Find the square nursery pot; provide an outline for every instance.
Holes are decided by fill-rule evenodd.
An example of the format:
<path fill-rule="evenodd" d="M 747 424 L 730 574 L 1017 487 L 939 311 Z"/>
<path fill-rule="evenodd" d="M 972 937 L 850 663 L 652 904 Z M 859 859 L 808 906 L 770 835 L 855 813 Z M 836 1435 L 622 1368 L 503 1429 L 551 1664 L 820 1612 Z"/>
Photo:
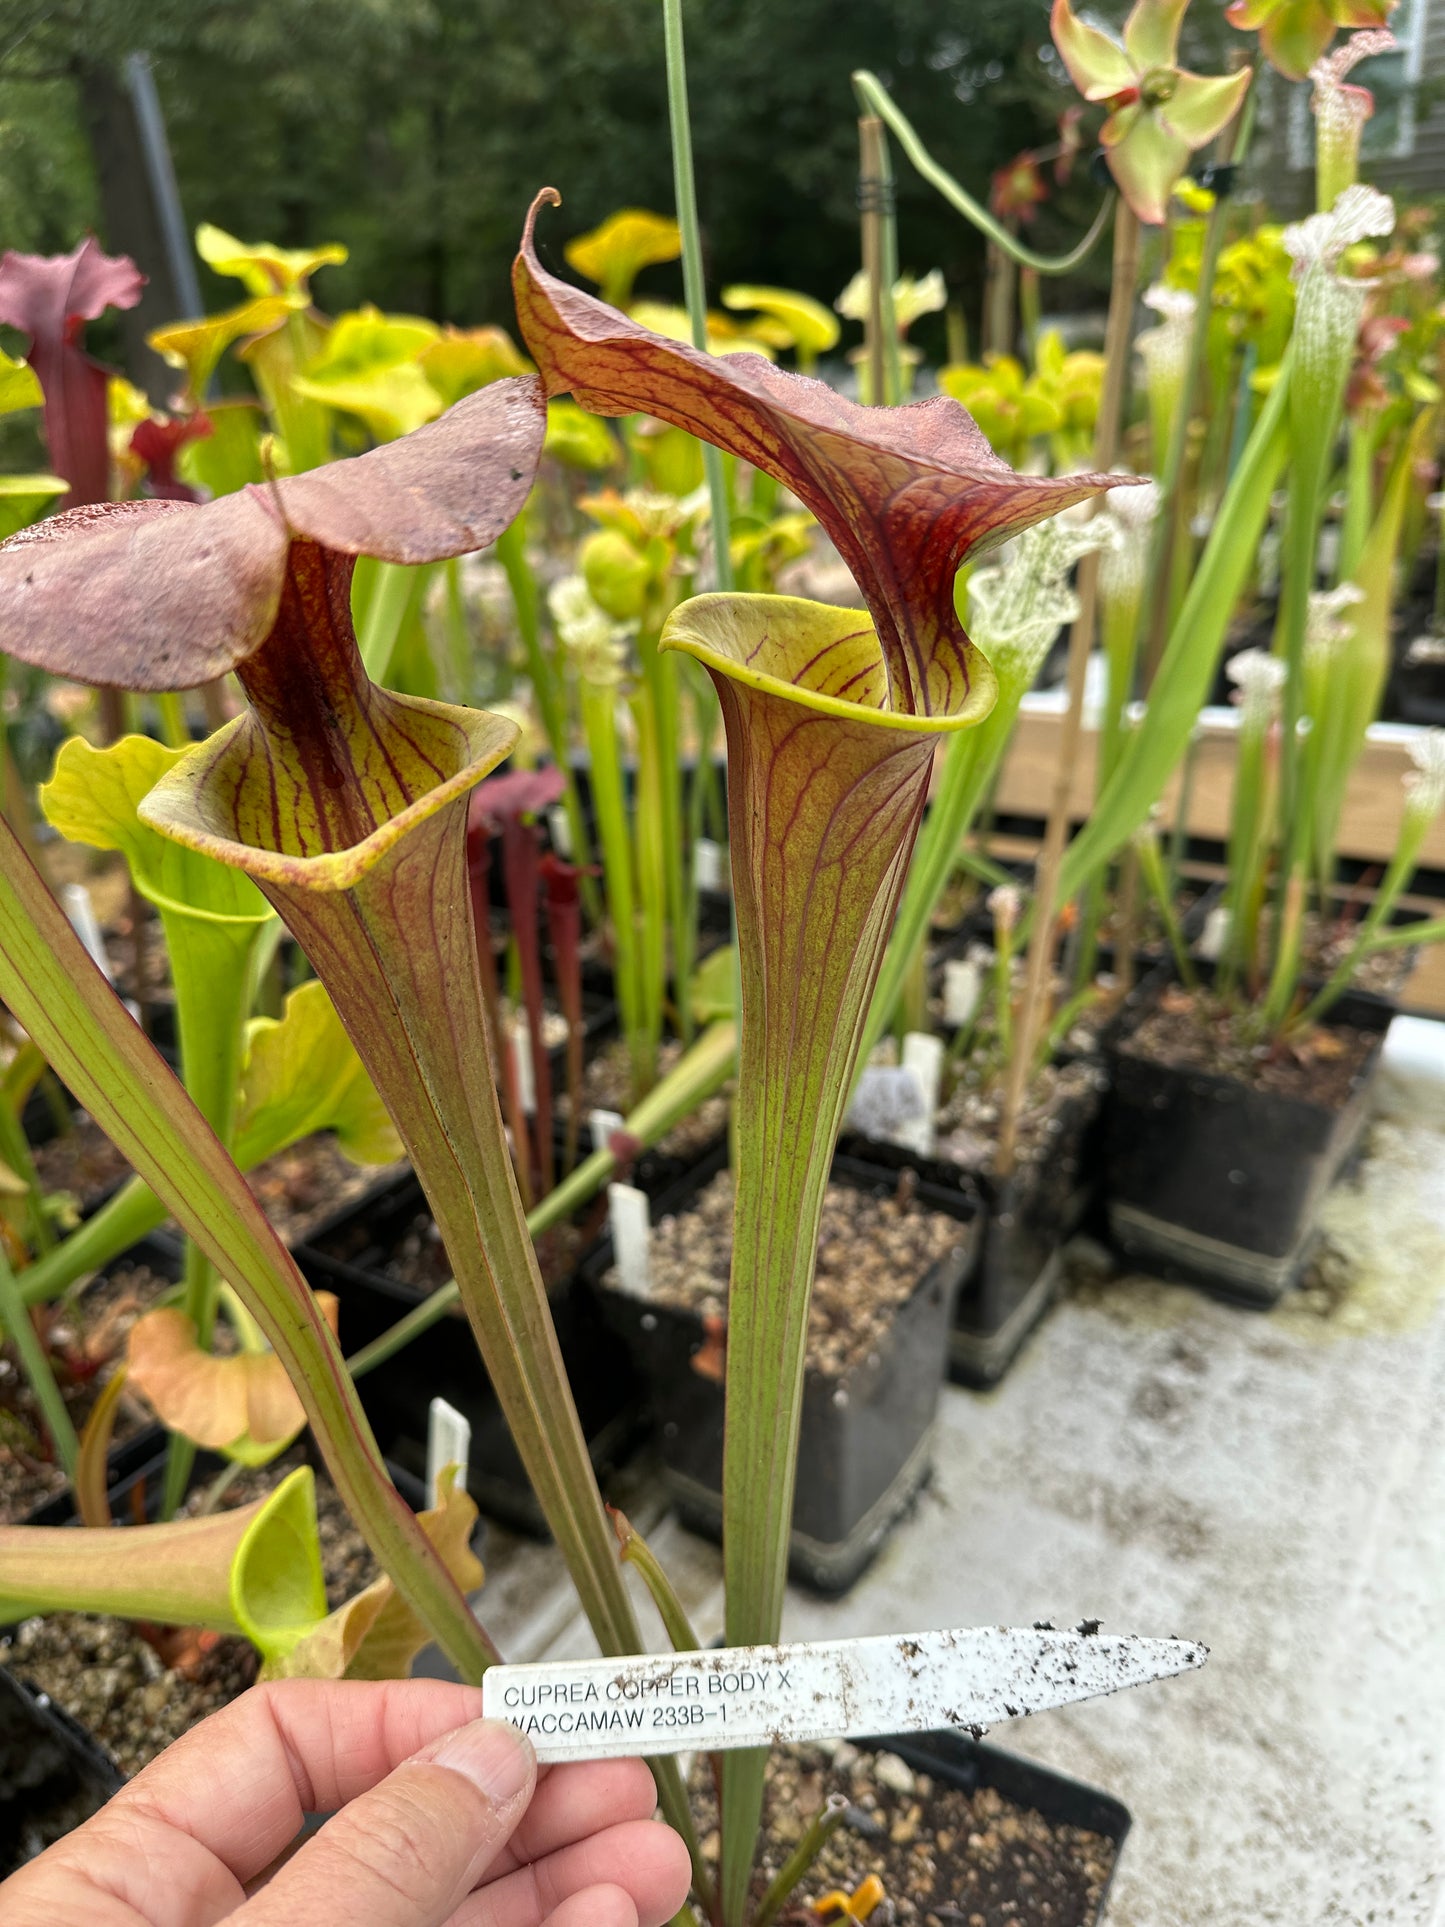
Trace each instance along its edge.
<path fill-rule="evenodd" d="M 1327 1027 L 1349 1026 L 1376 1039 L 1342 1100 L 1332 1105 L 1309 1098 L 1255 1090 L 1227 1074 L 1168 1065 L 1131 1049 L 1129 1031 L 1110 1050 L 1111 1090 L 1106 1129 L 1106 1197 L 1110 1235 L 1128 1259 L 1158 1275 L 1201 1285 L 1234 1302 L 1268 1309 L 1295 1282 L 1309 1252 L 1324 1195 L 1358 1147 L 1368 1116 L 1370 1092 L 1393 1011 L 1388 1002 L 1346 993 L 1325 1017 Z M 1152 1006 L 1146 999 L 1136 1014 L 1136 1023 Z"/>
<path fill-rule="evenodd" d="M 423 1477 L 430 1401 L 441 1395 L 467 1418 L 473 1430 L 467 1488 L 484 1513 L 530 1536 L 548 1537 L 547 1526 L 462 1311 L 459 1306 L 357 1382 L 364 1406 L 388 1461 Z M 340 1341 L 349 1355 L 369 1343 L 425 1299 L 431 1289 L 402 1281 L 385 1269 L 404 1242 L 433 1224 L 420 1185 L 409 1170 L 386 1181 L 319 1227 L 293 1254 L 312 1288 L 332 1290 L 340 1301 Z M 624 1344 L 603 1324 L 591 1295 L 570 1275 L 548 1294 L 561 1349 L 596 1473 L 603 1483 L 639 1439 L 643 1424 L 640 1390 Z"/>
<path fill-rule="evenodd" d="M 0 1881 L 89 1818 L 122 1786 L 124 1780 L 112 1761 L 85 1730 L 47 1697 L 18 1681 L 5 1666 L 0 1666 Z"/>
<path fill-rule="evenodd" d="M 955 1382 L 981 1390 L 999 1382 L 1058 1295 L 1063 1279 L 1062 1248 L 1083 1224 L 1097 1197 L 1100 1157 L 1098 1130 L 1107 1085 L 1102 1065 L 1087 1058 L 1060 1068 L 1066 1084 L 1051 1123 L 1047 1150 L 1001 1182 L 986 1171 L 972 1171 L 937 1155 L 924 1161 L 897 1145 L 854 1136 L 844 1140 L 849 1155 L 893 1171 L 912 1164 L 924 1179 L 928 1198 L 967 1198 L 979 1217 L 980 1234 L 955 1300 L 948 1344 L 950 1378 Z"/>
<path fill-rule="evenodd" d="M 972 1794 L 984 1788 L 993 1789 L 1016 1806 L 1033 1810 L 1054 1826 L 1078 1828 L 1100 1836 L 1113 1846 L 1113 1858 L 1096 1905 L 1069 1917 L 1049 1913 L 1049 1921 L 1058 1919 L 1060 1927 L 1099 1927 L 1106 1917 L 1108 1895 L 1133 1818 L 1126 1806 L 1115 1797 L 1040 1764 L 974 1738 L 964 1731 L 947 1730 L 932 1733 L 903 1735 L 860 1742 L 861 1746 L 894 1754 L 916 1773 L 928 1774 L 936 1782 Z M 999 1918 L 1024 1923 L 1034 1920 L 1038 1896 L 1022 1891 L 1015 1902 L 1005 1899 Z M 940 1915 L 940 1919 L 964 1923 L 964 1913 Z"/>
<path fill-rule="evenodd" d="M 792 1578 L 823 1593 L 839 1594 L 855 1583 L 931 1472 L 933 1422 L 944 1373 L 948 1325 L 956 1289 L 972 1258 L 977 1232 L 971 1196 L 918 1186 L 919 1201 L 960 1221 L 958 1247 L 920 1276 L 909 1297 L 897 1309 L 885 1342 L 838 1380 L 806 1372 L 789 1561 Z M 720 1541 L 725 1398 L 718 1349 L 699 1312 L 634 1296 L 603 1283 L 614 1262 L 610 1237 L 584 1261 L 580 1274 L 592 1287 L 609 1326 L 624 1339 L 647 1385 L 662 1441 L 663 1476 L 680 1517 L 689 1528 Z M 725 1144 L 699 1165 L 693 1175 L 657 1199 L 654 1217 L 683 1212 L 728 1160 Z M 833 1180 L 886 1194 L 896 1188 L 898 1176 L 836 1158 Z"/>

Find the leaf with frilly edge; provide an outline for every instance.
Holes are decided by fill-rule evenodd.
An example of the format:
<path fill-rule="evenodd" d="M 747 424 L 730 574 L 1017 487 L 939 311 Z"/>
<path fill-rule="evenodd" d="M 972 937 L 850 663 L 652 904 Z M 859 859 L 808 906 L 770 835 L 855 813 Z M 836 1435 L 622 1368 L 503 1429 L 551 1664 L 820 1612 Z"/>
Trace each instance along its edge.
<path fill-rule="evenodd" d="M 200 223 L 195 232 L 196 249 L 202 260 L 216 273 L 241 280 L 251 297 L 284 296 L 292 306 L 304 306 L 309 300 L 309 279 L 321 266 L 346 263 L 349 250 L 340 243 L 326 244 L 313 249 L 287 250 L 266 242 L 247 244 L 211 223 Z"/>
<path fill-rule="evenodd" d="M 427 1632 L 387 1578 L 381 1578 L 338 1608 L 281 1657 L 267 1661 L 261 1676 L 266 1679 L 290 1677 L 368 1679 L 406 1678 L 417 1654 L 428 1642 Z M 477 1506 L 455 1480 L 455 1467 L 443 1471 L 441 1504 L 417 1515 L 419 1523 L 458 1585 L 467 1593 L 477 1591 L 484 1579 L 483 1568 L 471 1550 L 470 1540 L 477 1516 Z"/>
<path fill-rule="evenodd" d="M 186 371 L 188 392 L 199 403 L 222 354 L 233 342 L 265 333 L 278 326 L 292 310 L 292 305 L 281 295 L 264 295 L 219 313 L 196 320 L 170 323 L 148 333 L 147 344 L 172 366 Z"/>
<path fill-rule="evenodd" d="M 153 904 L 226 921 L 263 922 L 272 914 L 256 886 L 238 872 L 183 848 L 140 821 L 136 811 L 141 800 L 187 753 L 142 736 L 129 736 L 99 750 L 80 737 L 71 737 L 60 748 L 52 778 L 39 789 L 39 801 L 48 823 L 69 841 L 124 854 L 135 887 Z"/>
<path fill-rule="evenodd" d="M 551 393 L 569 391 L 582 407 L 607 416 L 642 410 L 709 440 L 783 481 L 818 518 L 852 571 L 878 631 L 894 708 L 907 713 L 946 714 L 964 707 L 979 665 L 953 611 L 953 579 L 962 563 L 1032 523 L 1114 484 L 1118 477 L 1085 474 L 1056 479 L 1020 477 L 997 458 L 963 408 L 943 396 L 897 408 L 866 408 L 842 398 L 820 382 L 778 369 L 755 355 L 714 358 L 648 332 L 615 310 L 547 273 L 534 252 L 536 213 L 560 197 L 546 188 L 530 209 L 513 277 L 520 329 Z"/>
<path fill-rule="evenodd" d="M 282 1019 L 256 1018 L 249 1025 L 236 1128 L 235 1156 L 243 1171 L 319 1130 L 334 1132 L 341 1152 L 358 1164 L 383 1164 L 400 1157 L 402 1143 L 320 980 L 310 979 L 289 994 Z"/>
<path fill-rule="evenodd" d="M 128 1383 L 147 1398 L 164 1424 L 172 1431 L 246 1466 L 264 1465 L 286 1448 L 305 1425 L 305 1412 L 281 1359 L 272 1351 L 240 1351 L 218 1356 L 199 1345 L 193 1320 L 177 1307 L 162 1307 L 144 1314 L 131 1328 L 127 1348 Z M 316 1302 L 334 1335 L 338 1325 L 338 1301 L 332 1293 L 316 1292 Z"/>

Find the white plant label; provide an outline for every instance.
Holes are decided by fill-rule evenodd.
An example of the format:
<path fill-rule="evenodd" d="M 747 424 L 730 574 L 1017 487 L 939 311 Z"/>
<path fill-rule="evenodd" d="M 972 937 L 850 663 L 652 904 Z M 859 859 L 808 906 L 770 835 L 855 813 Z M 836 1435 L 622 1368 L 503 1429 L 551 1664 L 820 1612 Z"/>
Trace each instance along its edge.
<path fill-rule="evenodd" d="M 699 837 L 694 844 L 694 886 L 700 890 L 721 891 L 727 887 L 725 878 L 722 846 L 712 839 Z"/>
<path fill-rule="evenodd" d="M 944 1022 L 956 1029 L 969 1022 L 978 1008 L 982 987 L 982 973 L 979 963 L 973 958 L 948 959 L 944 964 L 942 989 Z"/>
<path fill-rule="evenodd" d="M 566 861 L 573 861 L 573 849 L 570 824 L 565 807 L 561 804 L 554 804 L 547 808 L 547 820 L 550 842 L 557 856 Z"/>
<path fill-rule="evenodd" d="M 513 1057 L 519 1098 L 523 1111 L 530 1117 L 536 1112 L 536 1088 L 531 1050 L 530 1030 L 526 1014 L 518 1013 L 512 1018 L 511 1029 Z"/>
<path fill-rule="evenodd" d="M 934 1124 L 945 1052 L 943 1040 L 932 1033 L 910 1032 L 904 1036 L 901 1061 L 902 1068 L 916 1078 L 923 1097 L 922 1114 L 905 1124 L 894 1136 L 895 1142 L 923 1157 L 931 1156 L 934 1147 L 935 1135 Z"/>
<path fill-rule="evenodd" d="M 1232 912 L 1229 906 L 1220 904 L 1214 907 L 1207 913 L 1203 930 L 1197 945 L 1197 955 L 1208 961 L 1217 962 L 1222 956 L 1229 940 L 1232 922 Z"/>
<path fill-rule="evenodd" d="M 624 1130 L 626 1121 L 622 1114 L 605 1108 L 596 1108 L 589 1113 L 589 1125 L 594 1153 L 607 1151 L 614 1133 Z"/>
<path fill-rule="evenodd" d="M 429 1505 L 434 1508 L 442 1502 L 439 1487 L 441 1473 L 449 1466 L 457 1467 L 455 1489 L 465 1490 L 470 1456 L 471 1426 L 467 1418 L 448 1402 L 440 1397 L 433 1397 L 429 1405 L 426 1485 Z"/>
<path fill-rule="evenodd" d="M 985 1628 L 640 1657 L 495 1666 L 483 1676 L 484 1716 L 509 1720 L 528 1735 L 543 1762 L 755 1746 L 950 1728 L 980 1732 L 993 1723 L 1176 1675 L 1204 1664 L 1206 1649 L 1192 1642 L 1034 1629 Z"/>
<path fill-rule="evenodd" d="M 71 883 L 61 886 L 60 899 L 68 919 L 89 955 L 110 984 L 114 985 L 114 975 L 88 888 L 82 883 Z M 134 1000 L 126 999 L 124 1005 L 131 1017 L 138 1022 L 140 1018 L 139 1007 Z"/>
<path fill-rule="evenodd" d="M 651 1296 L 650 1269 L 650 1217 L 648 1199 L 644 1192 L 630 1185 L 615 1182 L 608 1185 L 609 1222 L 622 1291 L 632 1296 L 645 1299 Z"/>

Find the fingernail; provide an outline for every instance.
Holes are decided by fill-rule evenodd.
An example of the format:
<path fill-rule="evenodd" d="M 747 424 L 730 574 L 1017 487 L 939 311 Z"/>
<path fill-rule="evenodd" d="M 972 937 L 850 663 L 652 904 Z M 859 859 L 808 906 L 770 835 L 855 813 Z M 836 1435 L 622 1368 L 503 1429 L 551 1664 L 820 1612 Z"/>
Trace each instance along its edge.
<path fill-rule="evenodd" d="M 530 1789 L 535 1773 L 535 1755 L 531 1744 L 517 1728 L 503 1721 L 478 1720 L 444 1737 L 426 1756 L 432 1764 L 442 1765 L 465 1776 L 497 1805 L 506 1805 Z"/>

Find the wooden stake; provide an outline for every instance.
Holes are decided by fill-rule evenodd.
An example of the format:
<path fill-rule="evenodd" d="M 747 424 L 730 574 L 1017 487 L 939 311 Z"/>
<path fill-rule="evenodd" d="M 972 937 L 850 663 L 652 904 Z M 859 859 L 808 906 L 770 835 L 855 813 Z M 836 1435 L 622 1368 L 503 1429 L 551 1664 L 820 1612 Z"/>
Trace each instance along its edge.
<path fill-rule="evenodd" d="M 883 212 L 886 188 L 883 149 L 883 123 L 876 116 L 863 116 L 858 121 L 860 160 L 859 196 L 862 264 L 867 283 L 868 302 L 865 326 L 866 361 L 869 390 L 867 400 L 876 407 L 885 401 L 884 258 Z"/>

